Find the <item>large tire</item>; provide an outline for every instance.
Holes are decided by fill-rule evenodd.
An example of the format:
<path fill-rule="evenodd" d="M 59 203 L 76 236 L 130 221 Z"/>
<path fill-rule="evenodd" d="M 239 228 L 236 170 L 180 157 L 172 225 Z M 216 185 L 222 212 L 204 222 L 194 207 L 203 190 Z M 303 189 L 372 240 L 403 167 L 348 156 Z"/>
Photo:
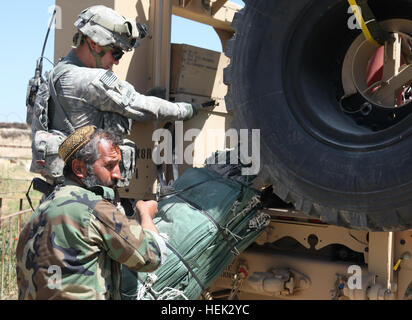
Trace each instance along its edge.
<path fill-rule="evenodd" d="M 245 8 L 236 14 L 233 23 L 236 34 L 229 42 L 225 52 L 231 59 L 231 63 L 225 71 L 224 78 L 229 87 L 226 102 L 229 109 L 233 109 L 235 117 L 235 128 L 261 129 L 261 169 L 258 177 L 273 185 L 274 192 L 283 200 L 291 203 L 298 209 L 329 224 L 370 231 L 396 231 L 412 228 L 412 116 L 407 116 L 401 121 L 384 129 L 375 131 L 361 125 L 345 115 L 339 105 L 339 98 L 343 96 L 341 76 L 344 57 L 350 46 L 362 32 L 348 28 L 348 2 L 344 0 L 245 0 Z M 412 0 L 370 0 L 369 5 L 379 21 L 397 18 L 410 19 L 412 8 Z"/>

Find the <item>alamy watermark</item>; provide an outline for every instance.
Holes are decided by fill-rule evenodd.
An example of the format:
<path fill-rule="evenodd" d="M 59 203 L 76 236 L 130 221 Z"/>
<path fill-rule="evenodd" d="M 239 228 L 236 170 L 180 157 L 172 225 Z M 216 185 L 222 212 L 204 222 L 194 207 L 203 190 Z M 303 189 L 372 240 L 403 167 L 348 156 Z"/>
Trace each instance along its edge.
<path fill-rule="evenodd" d="M 47 271 L 51 276 L 48 279 L 47 287 L 52 290 L 56 289 L 59 290 L 62 288 L 62 271 L 60 267 L 56 265 L 50 265 Z"/>
<path fill-rule="evenodd" d="M 354 290 L 356 289 L 361 290 L 362 288 L 362 270 L 360 266 L 356 265 L 352 265 L 348 267 L 348 269 L 347 273 L 352 275 L 348 277 L 348 279 L 347 284 L 349 289 Z"/>
<path fill-rule="evenodd" d="M 199 158 L 207 158 L 206 164 L 241 164 L 248 166 L 242 167 L 241 171 L 242 175 L 257 175 L 260 169 L 260 129 L 241 129 L 238 131 L 234 129 L 206 129 L 205 134 L 201 136 L 203 139 L 201 144 L 207 148 L 199 148 L 198 152 L 201 153 Z M 173 149 L 173 137 L 171 132 L 166 129 L 158 129 L 153 132 L 152 141 L 159 141 L 158 145 L 153 149 L 152 160 L 156 165 L 165 164 L 184 164 L 194 165 L 194 151 L 195 143 L 194 139 L 200 138 L 201 129 L 192 128 L 184 132 L 182 121 L 175 121 L 174 144 Z M 228 149 L 232 149 L 229 153 L 229 160 L 224 153 L 217 162 L 214 157 L 209 157 L 216 151 L 216 141 L 223 141 L 223 150 Z M 193 142 L 188 145 L 184 149 L 184 142 Z M 226 144 L 229 139 L 229 145 Z"/>
<path fill-rule="evenodd" d="M 356 29 L 361 29 L 361 26 L 359 25 L 357 17 L 359 18 L 362 16 L 361 9 L 359 6 L 355 5 L 352 5 L 348 7 L 348 11 L 347 12 L 348 14 L 352 14 L 349 18 L 347 24 L 349 29 L 353 30 Z"/>

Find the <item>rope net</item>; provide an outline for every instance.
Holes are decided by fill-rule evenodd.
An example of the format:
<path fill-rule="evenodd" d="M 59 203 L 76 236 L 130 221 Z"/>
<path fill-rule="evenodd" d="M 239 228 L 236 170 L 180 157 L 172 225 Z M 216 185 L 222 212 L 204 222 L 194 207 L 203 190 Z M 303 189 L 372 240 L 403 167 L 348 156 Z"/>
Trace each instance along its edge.
<path fill-rule="evenodd" d="M 230 165 L 224 166 L 220 165 L 217 170 L 212 170 L 213 166 L 207 166 L 203 168 L 190 168 L 172 184 L 174 191 L 159 201 L 159 211 L 154 220 L 156 226 L 161 234 L 165 234 L 168 239 L 167 245 L 171 252 L 166 261 L 153 273 L 136 273 L 123 266 L 122 283 L 123 299 L 156 300 L 187 299 L 191 300 L 198 299 L 204 290 L 210 286 L 233 260 L 240 253 L 256 240 L 270 221 L 270 216 L 259 211 L 260 199 L 260 194 L 247 183 L 241 180 L 233 170 L 238 171 L 238 167 Z"/>

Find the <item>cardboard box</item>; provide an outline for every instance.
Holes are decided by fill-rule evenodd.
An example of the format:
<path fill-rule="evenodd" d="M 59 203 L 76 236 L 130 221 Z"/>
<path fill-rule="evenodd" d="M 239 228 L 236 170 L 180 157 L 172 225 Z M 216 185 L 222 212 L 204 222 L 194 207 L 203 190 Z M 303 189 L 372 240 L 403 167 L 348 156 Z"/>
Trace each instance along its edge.
<path fill-rule="evenodd" d="M 229 64 L 229 59 L 222 53 L 214 51 L 183 44 L 172 44 L 171 48 L 171 68 L 170 91 L 173 94 L 182 93 L 216 98 L 219 97 L 223 98 L 226 94 L 228 88 L 223 83 L 223 69 Z"/>

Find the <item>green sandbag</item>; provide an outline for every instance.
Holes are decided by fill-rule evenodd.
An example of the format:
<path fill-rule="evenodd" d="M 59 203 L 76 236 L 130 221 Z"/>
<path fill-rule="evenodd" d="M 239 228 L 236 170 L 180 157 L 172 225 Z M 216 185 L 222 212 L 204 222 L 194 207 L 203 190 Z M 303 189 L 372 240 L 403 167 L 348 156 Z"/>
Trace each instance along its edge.
<path fill-rule="evenodd" d="M 122 293 L 123 299 L 198 299 L 204 290 L 209 287 L 233 260 L 235 256 L 244 250 L 262 233 L 264 228 L 269 223 L 269 216 L 258 211 L 260 193 L 247 185 L 235 180 L 223 177 L 219 174 L 206 168 L 190 168 L 173 183 L 175 193 L 158 202 L 159 211 L 154 220 L 156 226 L 161 234 L 166 234 L 168 238 L 168 247 L 172 250 L 165 263 L 152 273 L 138 273 L 131 271 L 124 267 L 122 278 Z"/>

